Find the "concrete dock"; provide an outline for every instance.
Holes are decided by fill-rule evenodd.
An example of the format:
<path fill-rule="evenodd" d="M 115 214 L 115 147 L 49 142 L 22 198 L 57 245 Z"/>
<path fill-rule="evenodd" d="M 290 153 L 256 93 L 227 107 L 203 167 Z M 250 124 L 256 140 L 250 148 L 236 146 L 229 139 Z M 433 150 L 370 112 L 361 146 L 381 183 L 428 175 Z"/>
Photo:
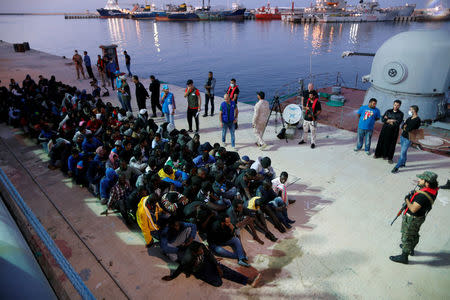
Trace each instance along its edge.
<path fill-rule="evenodd" d="M 180 276 L 171 282 L 162 282 L 161 277 L 168 274 L 171 265 L 164 260 L 158 249 L 146 250 L 139 230 L 129 230 L 118 215 L 101 216 L 102 206 L 88 191 L 74 184 L 59 172 L 49 170 L 45 162 L 47 158 L 39 146 L 22 136 L 20 131 L 0 124 L 0 165 L 87 285 L 98 299 L 369 299 L 447 299 L 450 292 L 450 237 L 448 230 L 450 223 L 450 190 L 440 190 L 434 206 L 421 229 L 421 238 L 409 265 L 395 264 L 388 259 L 389 255 L 400 254 L 400 219 L 391 227 L 390 222 L 400 207 L 404 196 L 415 186 L 416 174 L 429 170 L 438 173 L 440 183 L 444 184 L 450 176 L 450 158 L 410 148 L 406 167 L 397 174 L 391 174 L 392 165 L 382 160 L 376 160 L 362 152 L 353 153 L 356 137 L 353 132 L 319 124 L 316 148 L 297 145 L 298 139 L 287 142 L 276 138 L 273 119 L 264 134 L 269 146 L 265 152 L 256 148 L 251 126 L 252 106 L 240 103 L 239 128 L 236 132 L 236 141 L 239 154 L 252 157 L 270 156 L 276 172 L 289 172 L 289 197 L 297 200 L 289 209 L 290 218 L 296 220 L 295 226 L 286 234 L 274 233 L 280 239 L 275 244 L 265 239 L 262 246 L 253 241 L 249 235 L 244 235 L 243 241 L 252 266 L 262 274 L 263 287 L 253 289 L 225 281 L 221 288 L 215 288 L 191 277 Z M 41 74 L 48 78 L 54 74 L 57 80 L 90 91 L 89 80 L 76 80 L 76 71 L 70 60 L 34 50 L 15 54 L 11 44 L 0 42 L 0 85 L 8 86 L 10 77 L 21 83 L 27 73 L 34 79 Z M 217 112 L 214 117 L 200 118 L 201 141 L 220 142 L 221 135 Z M 186 127 L 186 102 L 182 95 L 184 88 L 170 85 L 178 106 L 174 122 L 178 129 Z M 49 269 L 53 268 L 54 280 L 59 281 L 70 299 L 77 299 L 77 295 L 58 268 L 50 264 Z M 256 271 L 236 267 L 235 261 L 224 259 L 223 263 L 247 273 Z M 202 87 L 206 78 L 192 78 L 198 87 Z M 114 93 L 110 90 L 111 96 L 102 100 L 118 103 Z M 136 112 L 136 102 L 134 96 L 131 104 Z M 222 99 L 216 98 L 215 103 L 218 108 Z M 134 95 L 134 83 L 128 81 Z M 147 79 L 142 81 L 147 88 L 149 83 Z M 372 140 L 372 148 L 376 147 L 376 140 Z M 399 145 L 394 160 L 398 159 Z M 97 53 L 90 53 L 93 60 Z"/>

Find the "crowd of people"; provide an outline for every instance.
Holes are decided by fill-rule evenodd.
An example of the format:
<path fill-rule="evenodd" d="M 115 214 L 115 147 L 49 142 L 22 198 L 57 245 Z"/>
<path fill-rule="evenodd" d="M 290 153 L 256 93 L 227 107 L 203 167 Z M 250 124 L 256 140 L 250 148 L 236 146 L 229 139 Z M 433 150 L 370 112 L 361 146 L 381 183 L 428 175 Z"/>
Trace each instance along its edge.
<path fill-rule="evenodd" d="M 213 144 L 201 140 L 198 132 L 191 136 L 189 130 L 178 130 L 168 122 L 157 124 L 153 118 L 149 118 L 146 108 L 140 108 L 138 115 L 103 100 L 97 92 L 89 93 L 59 82 L 53 75 L 49 80 L 40 75 L 37 83 L 28 74 L 20 86 L 13 78 L 8 87 L 0 87 L 0 116 L 10 125 L 22 129 L 29 138 L 36 140 L 49 155 L 48 169 L 59 169 L 76 183 L 88 189 L 106 207 L 102 214 L 118 213 L 127 225 L 137 224 L 142 230 L 146 247 L 158 246 L 169 260 L 180 263 L 179 268 L 163 280 L 172 280 L 183 271 L 187 276 L 191 274 L 215 286 L 221 286 L 221 278 L 226 278 L 242 284 L 256 284 L 258 279 L 250 279 L 218 262 L 216 256 L 235 259 L 240 266 L 249 267 L 249 258 L 241 240 L 243 230 L 247 230 L 256 242 L 264 244 L 261 233 L 272 242 L 278 240 L 266 222 L 271 222 L 280 235 L 289 230 L 294 222 L 288 215 L 288 205 L 293 202 L 287 195 L 288 173 L 275 174 L 270 157 L 250 158 L 226 149 L 217 143 Z M 222 111 L 231 110 L 225 105 Z M 230 246 L 232 251 L 226 250 L 225 246 Z M 227 124 L 227 128 L 235 128 Z"/>

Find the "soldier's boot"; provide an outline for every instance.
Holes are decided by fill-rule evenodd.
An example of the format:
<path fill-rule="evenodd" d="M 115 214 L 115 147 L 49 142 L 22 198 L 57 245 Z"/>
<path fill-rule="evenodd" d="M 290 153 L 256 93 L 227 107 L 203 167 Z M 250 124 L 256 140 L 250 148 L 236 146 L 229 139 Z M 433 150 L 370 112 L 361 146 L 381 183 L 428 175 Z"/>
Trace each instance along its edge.
<path fill-rule="evenodd" d="M 412 250 L 409 255 L 412 256 L 414 256 L 414 250 Z M 403 248 L 403 244 L 398 245 L 401 247 L 399 248 Z"/>
<path fill-rule="evenodd" d="M 404 253 L 400 254 L 402 255 L 392 256 L 389 257 L 391 261 L 399 263 L 408 264 L 408 254 Z"/>

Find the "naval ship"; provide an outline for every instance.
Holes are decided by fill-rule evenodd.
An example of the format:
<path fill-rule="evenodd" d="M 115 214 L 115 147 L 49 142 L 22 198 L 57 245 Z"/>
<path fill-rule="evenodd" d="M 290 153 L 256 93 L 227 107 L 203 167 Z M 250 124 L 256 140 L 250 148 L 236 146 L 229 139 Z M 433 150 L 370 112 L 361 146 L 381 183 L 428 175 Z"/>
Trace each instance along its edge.
<path fill-rule="evenodd" d="M 339 22 L 366 22 L 389 21 L 393 21 L 395 17 L 402 16 L 411 16 L 415 8 L 415 4 L 412 5 L 408 4 L 404 6 L 391 7 L 382 9 L 377 1 L 370 1 L 360 0 L 356 7 L 348 6 L 347 1 L 337 0 L 316 0 L 316 5 L 314 8 L 314 14 L 319 22 L 326 23 Z"/>

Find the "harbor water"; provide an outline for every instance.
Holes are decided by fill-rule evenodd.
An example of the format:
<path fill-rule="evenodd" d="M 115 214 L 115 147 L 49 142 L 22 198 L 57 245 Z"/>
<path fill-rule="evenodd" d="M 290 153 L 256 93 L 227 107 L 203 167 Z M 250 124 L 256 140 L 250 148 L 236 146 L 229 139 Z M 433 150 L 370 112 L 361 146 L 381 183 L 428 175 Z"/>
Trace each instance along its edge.
<path fill-rule="evenodd" d="M 163 81 L 183 86 L 187 79 L 193 79 L 197 86 L 202 90 L 209 70 L 213 71 L 217 80 L 216 94 L 223 94 L 231 78 L 236 78 L 241 91 L 241 100 L 250 102 L 255 99 L 255 92 L 261 90 L 271 95 L 284 92 L 278 90 L 285 84 L 293 82 L 310 74 L 331 73 L 330 81 L 335 81 L 337 72 L 341 72 L 343 84 L 350 87 L 367 88 L 360 80 L 361 76 L 370 73 L 372 57 L 359 57 L 341 58 L 342 51 L 375 52 L 389 38 L 400 32 L 412 30 L 450 30 L 450 22 L 422 23 L 397 23 L 391 22 L 328 24 L 289 24 L 278 21 L 208 22 L 156 22 L 152 20 L 104 19 L 65 20 L 63 16 L 0 16 L 0 39 L 14 43 L 28 41 L 32 48 L 61 56 L 72 57 L 74 49 L 89 51 L 93 65 L 100 51 L 99 45 L 118 44 L 119 65 L 125 70 L 123 53 L 124 49 L 132 56 L 132 72 L 140 76 L 146 77 L 153 74 Z"/>

